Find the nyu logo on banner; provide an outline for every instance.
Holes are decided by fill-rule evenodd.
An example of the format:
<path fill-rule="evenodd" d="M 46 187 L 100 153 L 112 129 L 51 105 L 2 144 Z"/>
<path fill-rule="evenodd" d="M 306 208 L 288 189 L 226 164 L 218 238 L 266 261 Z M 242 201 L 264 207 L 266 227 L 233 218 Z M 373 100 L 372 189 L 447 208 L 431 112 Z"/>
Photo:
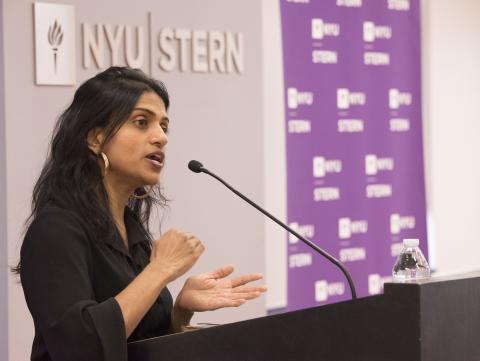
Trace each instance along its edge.
<path fill-rule="evenodd" d="M 389 105 L 390 109 L 397 109 L 401 106 L 408 106 L 412 104 L 412 97 L 411 93 L 407 92 L 401 92 L 397 89 L 393 88 L 389 90 Z"/>
<path fill-rule="evenodd" d="M 328 160 L 321 156 L 315 156 L 313 159 L 313 176 L 317 178 L 325 177 L 328 173 L 340 173 L 342 169 L 342 160 Z"/>
<path fill-rule="evenodd" d="M 390 39 L 392 36 L 392 28 L 389 26 L 380 26 L 370 21 L 363 22 L 363 38 L 365 42 L 373 42 L 378 39 Z"/>
<path fill-rule="evenodd" d="M 345 292 L 345 284 L 342 282 L 337 282 L 329 283 L 325 280 L 315 281 L 315 301 L 322 302 L 326 301 L 330 297 L 343 295 Z"/>
<path fill-rule="evenodd" d="M 391 10 L 404 11 L 408 11 L 410 8 L 410 0 L 388 0 L 388 9 Z"/>
<path fill-rule="evenodd" d="M 314 49 L 312 52 L 312 63 L 317 64 L 317 63 L 326 64 L 337 64 L 338 62 L 338 54 L 336 51 L 326 50 L 322 50 Z"/>
<path fill-rule="evenodd" d="M 389 282 L 391 281 L 391 277 L 383 277 L 379 274 L 370 274 L 368 277 L 368 293 L 371 295 L 380 294 L 383 290 L 384 284 L 385 282 Z"/>
<path fill-rule="evenodd" d="M 391 252 L 391 256 L 396 258 L 400 254 L 403 249 L 403 242 L 399 242 L 397 243 L 393 243 L 390 248 Z"/>
<path fill-rule="evenodd" d="M 362 0 L 337 0 L 335 4 L 339 7 L 361 7 L 362 5 Z"/>
<path fill-rule="evenodd" d="M 390 215 L 390 229 L 392 234 L 399 234 L 402 230 L 407 229 L 414 229 L 416 221 L 414 216 L 402 216 L 399 214 L 395 213 Z"/>
<path fill-rule="evenodd" d="M 339 119 L 337 124 L 339 133 L 352 133 L 363 132 L 364 130 L 364 121 L 361 119 Z"/>
<path fill-rule="evenodd" d="M 353 105 L 365 105 L 366 101 L 366 94 L 362 92 L 352 92 L 346 88 L 337 88 L 337 109 L 349 109 Z"/>
<path fill-rule="evenodd" d="M 403 118 L 393 118 L 391 119 L 390 120 L 390 131 L 393 132 L 405 132 L 410 130 L 410 123 L 409 119 Z"/>
<path fill-rule="evenodd" d="M 314 225 L 310 224 L 308 224 L 302 225 L 297 222 L 293 222 L 289 224 L 291 228 L 302 236 L 308 239 L 312 239 L 314 237 L 315 233 L 315 229 Z M 299 240 L 295 235 L 291 234 L 289 234 L 289 243 L 291 244 L 295 244 L 299 242 Z"/>
<path fill-rule="evenodd" d="M 391 184 L 370 184 L 366 186 L 366 197 L 369 198 L 382 198 L 391 197 L 393 193 L 392 186 Z"/>
<path fill-rule="evenodd" d="M 305 4 L 309 4 L 310 2 L 310 0 L 285 0 L 289 3 L 294 3 Z"/>
<path fill-rule="evenodd" d="M 313 191 L 313 198 L 315 202 L 328 201 L 332 201 L 339 200 L 340 198 L 340 188 L 336 187 L 315 187 Z"/>
<path fill-rule="evenodd" d="M 351 262 L 365 260 L 366 258 L 366 248 L 364 247 L 355 247 L 353 248 L 347 248 L 341 249 L 339 253 L 339 257 L 341 262 Z"/>
<path fill-rule="evenodd" d="M 292 88 L 288 88 L 287 93 L 287 99 L 288 107 L 291 109 L 295 109 L 299 107 L 301 105 L 312 105 L 313 103 L 314 95 L 313 97 L 313 92 L 303 91 L 304 92 L 299 91 L 295 88 L 290 87 Z"/>
<path fill-rule="evenodd" d="M 76 80 L 75 43 L 75 15 L 74 6 L 70 5 L 43 3 L 34 3 L 35 39 L 35 64 L 36 84 L 41 85 L 74 85 Z"/>
<path fill-rule="evenodd" d="M 376 156 L 378 155 L 372 154 L 367 154 L 365 157 L 365 173 L 368 175 L 376 175 L 380 171 L 392 171 L 394 168 L 394 159 L 388 157 L 380 158 Z"/>
<path fill-rule="evenodd" d="M 368 222 L 365 220 L 352 220 L 349 218 L 345 217 L 338 220 L 338 234 L 340 239 L 346 239 L 350 238 L 354 234 L 362 234 L 367 233 L 368 229 Z"/>
<path fill-rule="evenodd" d="M 385 66 L 390 64 L 390 54 L 385 52 L 375 52 L 367 51 L 369 52 L 364 52 L 364 63 L 365 65 L 374 66 Z"/>
<path fill-rule="evenodd" d="M 370 295 L 375 294 L 380 294 L 382 289 L 381 277 L 380 274 L 370 274 L 368 277 L 368 291 Z"/>
<path fill-rule="evenodd" d="M 289 268 L 298 268 L 310 266 L 312 265 L 312 254 L 310 253 L 299 253 L 297 254 L 293 254 L 289 256 Z"/>
<path fill-rule="evenodd" d="M 299 134 L 310 133 L 311 131 L 311 124 L 310 120 L 294 119 L 288 121 L 288 132 L 291 133 L 295 133 Z"/>
<path fill-rule="evenodd" d="M 322 39 L 327 36 L 336 37 L 340 36 L 340 25 L 337 23 L 332 23 L 324 22 L 324 20 L 320 18 L 313 18 L 311 22 L 311 34 L 313 39 Z"/>

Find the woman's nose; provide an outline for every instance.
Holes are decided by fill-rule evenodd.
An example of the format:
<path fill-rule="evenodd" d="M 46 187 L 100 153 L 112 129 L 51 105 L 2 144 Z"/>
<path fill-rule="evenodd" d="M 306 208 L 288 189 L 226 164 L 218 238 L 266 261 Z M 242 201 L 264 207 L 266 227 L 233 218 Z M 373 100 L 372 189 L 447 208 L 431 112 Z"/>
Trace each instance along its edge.
<path fill-rule="evenodd" d="M 159 145 L 161 147 L 165 146 L 168 142 L 168 137 L 164 130 L 160 125 L 156 130 L 155 128 L 155 132 L 152 137 L 152 143 L 155 144 Z"/>

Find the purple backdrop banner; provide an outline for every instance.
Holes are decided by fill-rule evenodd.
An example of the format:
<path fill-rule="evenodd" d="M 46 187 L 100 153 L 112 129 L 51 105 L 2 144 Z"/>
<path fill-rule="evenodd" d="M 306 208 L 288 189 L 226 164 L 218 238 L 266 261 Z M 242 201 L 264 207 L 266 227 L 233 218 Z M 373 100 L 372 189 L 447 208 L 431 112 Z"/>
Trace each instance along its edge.
<path fill-rule="evenodd" d="M 281 0 L 286 122 L 287 180 L 287 217 L 291 226 L 344 263 L 353 276 L 359 297 L 381 293 L 384 281 L 390 277 L 393 264 L 402 247 L 402 238 L 420 238 L 420 246 L 427 257 L 426 213 L 422 139 L 419 0 Z M 288 309 L 292 310 L 349 299 L 350 293 L 345 279 L 340 271 L 293 237 L 288 238 Z"/>

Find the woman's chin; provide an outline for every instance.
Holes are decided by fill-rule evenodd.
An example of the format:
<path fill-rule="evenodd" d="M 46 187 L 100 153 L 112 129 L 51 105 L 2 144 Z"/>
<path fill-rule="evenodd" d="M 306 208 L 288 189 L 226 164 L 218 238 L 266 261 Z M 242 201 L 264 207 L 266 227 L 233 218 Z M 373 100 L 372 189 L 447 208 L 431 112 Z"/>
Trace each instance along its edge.
<path fill-rule="evenodd" d="M 143 179 L 143 186 L 147 187 L 154 186 L 158 184 L 160 180 L 160 177 L 158 176 L 156 177 L 150 177 Z"/>

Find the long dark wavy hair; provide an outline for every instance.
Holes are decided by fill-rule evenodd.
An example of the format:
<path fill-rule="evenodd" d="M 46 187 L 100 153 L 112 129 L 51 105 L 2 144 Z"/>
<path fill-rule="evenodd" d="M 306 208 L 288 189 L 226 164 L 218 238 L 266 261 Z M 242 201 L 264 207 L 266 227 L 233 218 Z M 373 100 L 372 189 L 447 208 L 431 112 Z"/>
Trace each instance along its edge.
<path fill-rule="evenodd" d="M 102 239 L 109 239 L 117 235 L 117 229 L 109 208 L 108 195 L 102 180 L 103 176 L 98 157 L 89 147 L 87 139 L 89 131 L 95 128 L 102 128 L 105 133 L 105 145 L 130 116 L 139 98 L 144 92 L 153 91 L 164 101 L 166 111 L 169 106 L 169 95 L 163 83 L 149 77 L 140 70 L 121 67 L 111 67 L 86 81 L 76 91 L 72 103 L 59 117 L 53 132 L 50 150 L 40 175 L 34 187 L 31 206 L 32 210 L 26 222 L 27 227 L 46 207 L 52 205 L 73 211 L 93 234 Z M 155 204 L 166 205 L 166 200 L 157 184 L 147 197 L 142 199 L 131 197 L 127 205 L 134 214 L 142 226 L 146 237 L 150 240 L 149 223 L 152 208 Z M 21 263 L 11 269 L 15 273 L 20 274 Z M 144 188 L 135 190 L 135 194 L 146 194 Z"/>

